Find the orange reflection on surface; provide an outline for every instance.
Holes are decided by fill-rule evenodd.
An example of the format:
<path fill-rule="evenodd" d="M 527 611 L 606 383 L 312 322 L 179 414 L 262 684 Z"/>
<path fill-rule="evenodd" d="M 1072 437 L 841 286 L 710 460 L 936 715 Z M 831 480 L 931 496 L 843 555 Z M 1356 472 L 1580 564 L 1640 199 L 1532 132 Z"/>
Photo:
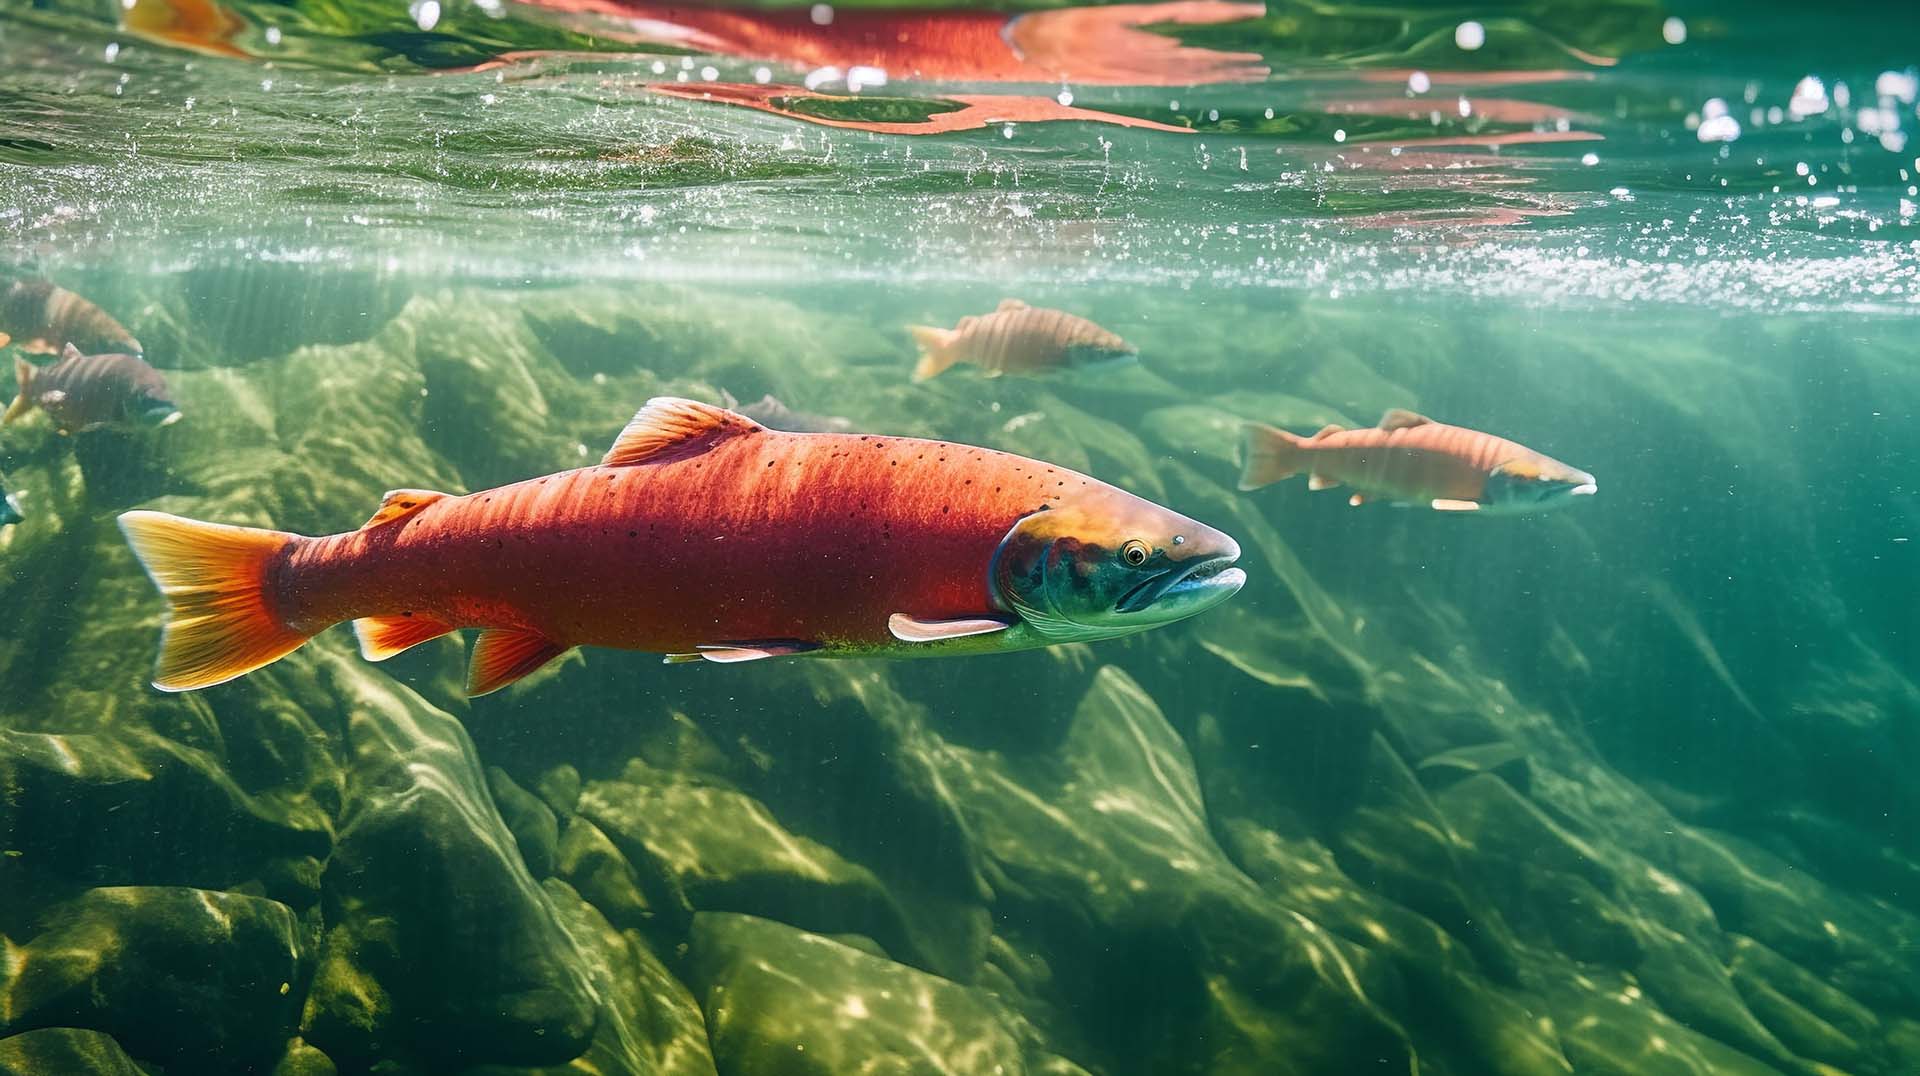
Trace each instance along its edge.
<path fill-rule="evenodd" d="M 1477 146 L 1491 149 L 1499 146 L 1600 141 L 1605 137 L 1597 132 L 1581 131 L 1520 131 L 1499 133 L 1478 133 L 1464 132 L 1411 139 L 1397 139 L 1393 144 L 1401 146 Z"/>
<path fill-rule="evenodd" d="M 233 37 L 246 28 L 245 22 L 212 0 L 136 0 L 122 15 L 122 27 L 138 36 L 205 54 L 249 59 L 249 54 L 230 43 Z"/>
<path fill-rule="evenodd" d="M 1226 0 L 1172 0 L 1164 3 L 1119 4 L 1008 15 L 991 11 L 835 9 L 822 25 L 805 5 L 777 10 L 735 10 L 650 3 L 645 0 L 529 0 L 542 8 L 604 16 L 619 20 L 634 39 L 745 59 L 777 61 L 801 69 L 873 67 L 895 78 L 992 82 L 1075 82 L 1091 84 L 1166 85 L 1260 81 L 1270 73 L 1259 55 L 1191 47 L 1145 27 L 1223 23 L 1263 17 L 1266 5 Z"/>
<path fill-rule="evenodd" d="M 1534 183 L 1534 178 L 1512 174 L 1513 160 L 1491 156 L 1479 156 L 1441 151 L 1406 151 L 1394 153 L 1383 145 L 1358 147 L 1335 156 L 1336 171 L 1365 171 L 1381 191 L 1432 190 L 1471 190 L 1523 186 Z"/>
<path fill-rule="evenodd" d="M 1405 84 L 1417 74 L 1425 74 L 1433 91 L 1492 86 L 1504 86 L 1593 80 L 1594 72 L 1562 69 L 1527 70 L 1463 71 L 1429 70 L 1408 68 L 1381 68 L 1352 73 L 1359 81 Z"/>
<path fill-rule="evenodd" d="M 645 88 L 658 94 L 690 100 L 712 100 L 824 126 L 888 134 L 921 135 L 980 129 L 993 125 L 1020 122 L 1081 121 L 1190 134 L 1190 129 L 1132 117 L 1063 105 L 1048 97 L 977 95 L 950 95 L 928 103 L 953 104 L 955 108 L 934 114 L 921 121 L 873 121 L 830 117 L 806 113 L 791 105 L 807 102 L 857 102 L 860 97 L 820 94 L 798 86 L 704 83 L 696 86 L 676 83 L 653 83 Z"/>
<path fill-rule="evenodd" d="M 1405 210 L 1345 218 L 1342 222 L 1352 227 L 1371 229 L 1442 228 L 1459 228 L 1507 227 L 1523 223 L 1535 217 L 1569 216 L 1569 211 L 1560 209 L 1499 206 L 1484 206 L 1449 209 Z"/>
<path fill-rule="evenodd" d="M 1512 99 L 1473 97 L 1467 103 L 1471 116 L 1495 123 L 1518 124 L 1540 124 L 1594 122 L 1592 118 L 1552 105 Z M 1423 119 L 1437 111 L 1448 114 L 1458 110 L 1457 102 L 1444 102 L 1427 98 L 1406 98 L 1402 97 L 1337 101 L 1324 106 L 1329 114 L 1350 114 Z"/>

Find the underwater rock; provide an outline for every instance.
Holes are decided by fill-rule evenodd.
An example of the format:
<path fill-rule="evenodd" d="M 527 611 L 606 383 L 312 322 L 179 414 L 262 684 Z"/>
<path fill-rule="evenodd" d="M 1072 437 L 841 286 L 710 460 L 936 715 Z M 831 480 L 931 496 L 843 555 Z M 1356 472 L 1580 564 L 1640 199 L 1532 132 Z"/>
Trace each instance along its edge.
<path fill-rule="evenodd" d="M 779 1074 L 831 1076 L 857 1071 L 916 1072 L 954 1076 L 1041 1073 L 1067 1076 L 1085 1071 L 1042 1050 L 983 993 L 789 926 L 746 915 L 704 912 L 693 917 L 689 959 L 719 1067 L 730 1076 L 755 1076 Z"/>
<path fill-rule="evenodd" d="M 550 879 L 543 885 L 562 926 L 574 942 L 583 959 L 582 967 L 603 1007 L 594 1038 L 586 1051 L 566 1065 L 532 1069 L 485 1065 L 466 1071 L 465 1076 L 557 1076 L 570 1072 L 589 1076 L 631 1072 L 651 1076 L 714 1076 L 715 1068 L 703 1016 L 692 994 L 670 973 L 635 930 L 620 931 L 562 881 Z"/>
<path fill-rule="evenodd" d="M 583 784 L 579 771 L 571 764 L 561 764 L 546 771 L 540 775 L 534 790 L 562 823 L 570 821 L 574 814 Z"/>
<path fill-rule="evenodd" d="M 326 1054 L 297 1037 L 289 1043 L 285 1051 L 269 1072 L 267 1076 L 336 1076 L 337 1068 Z"/>
<path fill-rule="evenodd" d="M 584 817 L 573 817 L 561 838 L 557 853 L 557 872 L 609 920 L 623 927 L 643 926 L 653 919 L 652 903 L 642 889 L 633 867 L 600 829 Z"/>
<path fill-rule="evenodd" d="M 0 1076 L 152 1076 L 152 1070 L 138 1064 L 124 1052 L 111 1036 L 97 1031 L 62 1027 L 39 1029 L 0 1039 Z"/>
<path fill-rule="evenodd" d="M 286 797 L 255 797 L 238 786 L 215 755 L 145 732 L 60 735 L 0 729 L 0 847 L 9 851 L 0 865 L 0 882 L 23 867 L 90 884 L 182 884 L 223 887 L 271 873 L 266 865 L 327 855 L 331 843 L 325 816 L 312 803 Z M 305 884 L 295 875 L 276 875 L 275 896 L 291 895 Z M 221 833 L 219 841 L 206 840 L 206 833 Z"/>
<path fill-rule="evenodd" d="M 352 708 L 348 726 L 349 782 L 339 841 L 325 878 L 328 929 L 303 1023 L 305 1038 L 344 1064 L 357 1067 L 404 1051 L 433 1068 L 486 1062 L 531 1065 L 565 1062 L 588 1047 L 598 1012 L 578 951 L 520 858 L 515 842 L 495 812 L 471 744 L 459 723 L 362 664 L 340 661 L 329 669 L 337 693 Z"/>
<path fill-rule="evenodd" d="M 198 1071 L 240 1071 L 273 1057 L 294 1032 L 300 1003 L 291 988 L 304 980 L 303 933 L 290 909 L 277 902 L 235 894 L 176 887 L 115 887 L 95 889 L 46 913 L 40 931 L 16 949 L 11 941 L 4 981 L 0 979 L 0 1034 L 63 1025 L 89 1027 L 108 1033 L 138 1056 Z"/>
<path fill-rule="evenodd" d="M 1213 1072 L 1314 1073 L 1359 1063 L 1405 1068 L 1415 1063 L 1405 1033 L 1383 1004 L 1404 990 L 1388 964 L 1274 901 L 1232 863 L 1213 840 L 1194 767 L 1184 744 L 1150 697 L 1121 669 L 1102 667 L 1074 715 L 1059 752 L 1022 757 L 949 748 L 938 762 L 989 861 L 996 929 L 1016 951 L 1043 954 L 1051 983 L 1037 988 L 1049 1006 L 1101 1031 L 1084 1061 L 1129 1072 L 1189 1066 Z"/>
<path fill-rule="evenodd" d="M 559 835 L 558 823 L 553 811 L 537 797 L 518 786 L 504 770 L 491 766 L 486 769 L 487 781 L 500 816 L 515 839 L 528 870 L 536 878 L 546 878 L 553 874 Z"/>
<path fill-rule="evenodd" d="M 760 802 L 727 788 L 697 784 L 654 770 L 635 759 L 618 780 L 589 782 L 579 799 L 579 813 L 606 834 L 642 877 L 642 889 L 662 895 L 661 910 L 676 909 L 682 918 L 696 911 L 732 911 L 769 916 L 824 933 L 854 932 L 872 936 L 893 953 L 911 950 L 905 925 L 889 895 L 870 871 L 846 860 L 830 848 L 786 830 Z"/>

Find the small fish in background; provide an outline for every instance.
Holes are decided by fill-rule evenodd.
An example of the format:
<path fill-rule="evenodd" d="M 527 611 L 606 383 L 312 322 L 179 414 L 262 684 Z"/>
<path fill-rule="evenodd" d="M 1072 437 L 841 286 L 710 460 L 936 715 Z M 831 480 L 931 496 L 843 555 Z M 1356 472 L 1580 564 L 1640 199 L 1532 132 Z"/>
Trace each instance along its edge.
<path fill-rule="evenodd" d="M 36 406 L 47 413 L 63 433 L 75 433 L 106 426 L 167 426 L 182 417 L 160 372 L 137 356 L 125 354 L 86 355 L 68 343 L 59 362 L 38 368 L 23 358 L 14 358 L 19 393 L 0 417 L 0 426 L 11 423 Z"/>
<path fill-rule="evenodd" d="M 1009 374 L 1034 374 L 1059 369 L 1136 359 L 1137 349 L 1113 333 L 1084 318 L 1058 310 L 1034 307 L 1010 297 L 989 314 L 964 317 L 953 330 L 926 326 L 908 327 L 922 354 L 912 376 L 916 382 L 928 380 L 957 363 L 967 363 L 980 367 L 988 378 Z"/>
<path fill-rule="evenodd" d="M 839 416 L 823 415 L 793 410 L 771 394 L 764 395 L 760 400 L 741 406 L 734 397 L 723 389 L 721 393 L 725 407 L 754 420 L 772 429 L 789 432 L 826 433 L 841 433 L 850 431 L 853 427 L 852 420 Z"/>
<path fill-rule="evenodd" d="M 40 354 L 59 354 L 68 344 L 90 351 L 114 351 L 142 355 L 143 346 L 128 330 L 93 302 L 44 280 L 22 280 L 0 287 L 0 347 L 9 334 L 25 352 Z"/>
<path fill-rule="evenodd" d="M 1330 424 L 1309 438 L 1253 422 L 1244 427 L 1244 463 L 1239 489 L 1253 490 L 1302 472 L 1309 474 L 1309 487 L 1315 491 L 1345 484 L 1357 491 L 1349 498 L 1352 505 L 1378 500 L 1404 506 L 1429 506 L 1437 510 L 1519 513 L 1557 506 L 1597 492 L 1595 477 L 1506 439 L 1478 431 L 1439 423 L 1407 410 L 1387 410 L 1376 428 L 1351 430 Z"/>

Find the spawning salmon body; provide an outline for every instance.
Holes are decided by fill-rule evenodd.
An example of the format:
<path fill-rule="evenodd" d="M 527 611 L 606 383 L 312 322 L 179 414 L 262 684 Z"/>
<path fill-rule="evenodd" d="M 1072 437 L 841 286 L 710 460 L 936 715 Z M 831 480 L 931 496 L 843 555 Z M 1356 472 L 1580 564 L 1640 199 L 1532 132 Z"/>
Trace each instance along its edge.
<path fill-rule="evenodd" d="M 75 293 L 41 280 L 17 281 L 0 288 L 0 332 L 11 336 L 28 352 L 55 354 L 70 343 L 87 351 L 117 349 L 138 353 L 143 350 L 138 340 L 102 309 Z"/>
<path fill-rule="evenodd" d="M 995 372 L 1030 372 L 1068 363 L 1076 348 L 1090 348 L 1119 353 L 1129 348 L 1121 338 L 1084 318 L 1058 310 L 1031 307 L 1011 301 L 992 313 L 963 317 L 955 328 L 954 353 L 962 360 Z"/>
<path fill-rule="evenodd" d="M 16 359 L 16 375 L 20 382 L 20 396 L 0 422 L 16 418 L 28 407 L 36 406 L 45 411 L 62 430 L 74 432 L 150 417 L 160 423 L 176 413 L 165 377 L 139 356 L 126 354 L 83 354 L 69 343 L 59 361 L 43 367 L 33 367 L 23 359 Z"/>
<path fill-rule="evenodd" d="M 802 639 L 836 648 L 867 649 L 894 644 L 887 621 L 897 611 L 931 619 L 976 616 L 996 608 L 988 575 L 996 548 L 1017 521 L 1073 492 L 1131 496 L 1073 471 L 987 449 L 914 438 L 757 431 L 693 455 L 635 466 L 596 466 L 567 471 L 469 495 L 443 497 L 396 522 L 350 533 L 293 540 L 267 569 L 267 604 L 285 624 L 305 632 L 356 617 L 420 615 L 453 625 L 528 629 L 558 643 L 671 652 L 735 640 Z"/>
<path fill-rule="evenodd" d="M 1340 430 L 1303 440 L 1298 447 L 1305 452 L 1312 474 L 1382 497 L 1419 501 L 1441 498 L 1477 502 L 1485 493 L 1488 475 L 1499 465 L 1514 460 L 1546 459 L 1516 442 L 1475 430 L 1431 421 L 1412 426 Z"/>

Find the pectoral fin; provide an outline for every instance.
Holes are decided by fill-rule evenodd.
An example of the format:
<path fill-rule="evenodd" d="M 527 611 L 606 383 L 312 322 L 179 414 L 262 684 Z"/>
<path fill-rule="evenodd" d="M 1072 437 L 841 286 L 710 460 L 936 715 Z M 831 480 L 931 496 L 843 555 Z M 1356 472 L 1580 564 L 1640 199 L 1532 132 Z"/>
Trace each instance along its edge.
<path fill-rule="evenodd" d="M 473 649 L 467 684 L 467 695 L 477 697 L 499 690 L 532 673 L 570 649 L 535 632 L 510 629 L 492 629 L 481 633 Z"/>
<path fill-rule="evenodd" d="M 1430 502 L 1433 509 L 1441 511 L 1476 511 L 1482 507 L 1479 503 L 1471 501 L 1452 499 L 1435 499 Z"/>
<path fill-rule="evenodd" d="M 692 663 L 699 661 L 727 664 L 800 654 L 820 649 L 819 644 L 800 640 L 771 640 L 765 641 L 714 644 L 701 644 L 695 652 L 667 654 L 663 663 L 672 664 Z"/>
<path fill-rule="evenodd" d="M 1352 507 L 1358 507 L 1367 502 L 1364 494 L 1356 493 L 1350 496 L 1348 503 Z"/>
<path fill-rule="evenodd" d="M 912 643 L 927 643 L 985 634 L 1005 630 L 1013 623 L 1009 618 L 994 616 L 936 620 L 922 620 L 903 613 L 895 613 L 888 618 L 889 629 L 896 639 Z"/>

